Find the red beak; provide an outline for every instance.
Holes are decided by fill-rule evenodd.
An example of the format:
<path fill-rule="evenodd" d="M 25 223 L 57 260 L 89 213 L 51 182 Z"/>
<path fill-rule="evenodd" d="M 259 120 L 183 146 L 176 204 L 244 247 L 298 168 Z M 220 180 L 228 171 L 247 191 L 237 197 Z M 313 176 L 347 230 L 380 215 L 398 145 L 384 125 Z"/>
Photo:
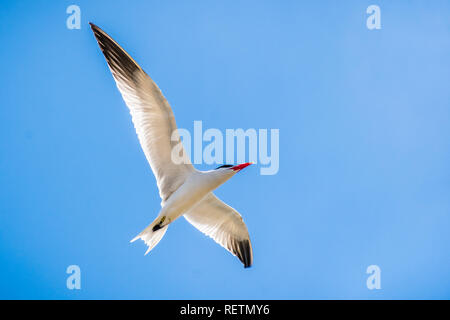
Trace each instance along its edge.
<path fill-rule="evenodd" d="M 240 164 L 230 168 L 231 169 L 235 171 L 239 171 L 252 164 L 254 163 L 249 162 L 251 163 L 246 163 Z"/>

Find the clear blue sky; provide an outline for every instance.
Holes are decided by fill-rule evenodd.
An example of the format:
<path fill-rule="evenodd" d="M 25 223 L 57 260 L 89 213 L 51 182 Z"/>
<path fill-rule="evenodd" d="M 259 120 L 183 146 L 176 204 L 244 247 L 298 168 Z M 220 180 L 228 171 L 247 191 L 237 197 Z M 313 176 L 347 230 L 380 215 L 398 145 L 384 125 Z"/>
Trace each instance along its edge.
<path fill-rule="evenodd" d="M 0 8 L 1 71 L 0 142 L 0 298 L 86 299 L 105 298 L 192 299 L 427 298 L 450 298 L 450 2 L 444 1 L 240 1 L 123 1 L 1 1 Z M 87 22 L 95 22 L 124 46 L 158 84 L 173 107 L 179 127 L 192 129 L 194 120 L 202 120 L 204 128 L 280 128 L 280 171 L 274 176 L 260 176 L 258 164 L 241 172 L 217 191 L 218 196 L 241 212 L 250 232 L 254 250 L 254 267 L 245 270 L 239 261 L 182 219 L 175 221 L 159 245 L 146 257 L 144 242 L 129 244 L 129 240 L 152 221 L 161 206 L 155 181 L 138 143 L 131 120 Z M 66 29 L 66 8 L 73 3 L 81 7 L 82 30 Z M 82 274 L 82 290 L 66 289 L 66 267 L 79 264 Z M 381 6 L 381 30 L 366 29 L 366 8 L 372 3 Z M 381 290 L 366 289 L 366 268 L 373 263 L 381 268 Z"/>

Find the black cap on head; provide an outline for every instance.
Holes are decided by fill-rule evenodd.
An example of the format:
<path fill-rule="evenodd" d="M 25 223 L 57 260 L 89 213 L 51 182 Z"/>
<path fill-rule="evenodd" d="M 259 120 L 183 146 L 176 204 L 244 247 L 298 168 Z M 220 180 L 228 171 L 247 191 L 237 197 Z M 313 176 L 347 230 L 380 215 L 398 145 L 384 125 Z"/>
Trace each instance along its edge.
<path fill-rule="evenodd" d="M 216 170 L 222 168 L 229 168 L 234 166 L 232 165 L 225 164 L 225 165 L 220 166 L 214 169 Z"/>

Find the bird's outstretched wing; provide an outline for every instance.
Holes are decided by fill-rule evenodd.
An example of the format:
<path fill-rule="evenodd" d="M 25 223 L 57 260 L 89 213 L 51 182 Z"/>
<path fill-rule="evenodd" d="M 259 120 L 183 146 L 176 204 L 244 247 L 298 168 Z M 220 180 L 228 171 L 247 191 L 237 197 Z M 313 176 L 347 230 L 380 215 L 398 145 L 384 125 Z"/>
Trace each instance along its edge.
<path fill-rule="evenodd" d="M 246 268 L 252 266 L 253 257 L 252 248 L 247 228 L 241 216 L 237 211 L 220 200 L 211 192 L 193 208 L 184 214 L 184 218 L 196 228 L 210 237 L 234 255 L 239 258 Z"/>
<path fill-rule="evenodd" d="M 188 159 L 180 141 L 174 116 L 171 107 L 156 84 L 152 80 L 132 58 L 113 39 L 97 26 L 90 23 L 92 29 L 124 100 L 130 111 L 135 128 L 142 148 L 156 178 L 162 201 L 166 201 L 170 196 L 184 181 L 187 174 L 195 170 Z M 185 160 L 181 164 L 177 164 L 172 161 L 171 152 L 178 145 L 176 149 Z M 175 132 L 175 139 L 170 139 Z"/>

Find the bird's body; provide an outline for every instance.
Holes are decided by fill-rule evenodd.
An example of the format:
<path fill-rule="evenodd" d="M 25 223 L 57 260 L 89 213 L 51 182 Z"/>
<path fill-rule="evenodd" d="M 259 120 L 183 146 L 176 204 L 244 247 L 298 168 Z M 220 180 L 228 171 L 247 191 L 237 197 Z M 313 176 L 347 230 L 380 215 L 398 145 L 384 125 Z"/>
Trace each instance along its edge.
<path fill-rule="evenodd" d="M 133 122 L 143 150 L 156 178 L 162 201 L 161 208 L 156 219 L 136 237 L 132 241 L 142 239 L 148 246 L 147 254 L 161 239 L 167 230 L 169 224 L 182 215 L 195 227 L 210 237 L 240 259 L 246 268 L 251 266 L 253 258 L 251 245 L 247 229 L 241 217 L 238 212 L 218 199 L 212 192 L 238 172 L 251 163 L 246 163 L 234 166 L 230 165 L 225 165 L 211 171 L 200 171 L 195 169 L 186 157 L 183 147 L 177 149 L 184 160 L 181 163 L 173 160 L 173 149 L 182 144 L 178 135 L 174 116 L 170 106 L 155 83 L 142 69 L 116 42 L 97 26 L 91 24 L 92 30 L 107 61 L 119 89 L 131 113 Z"/>
<path fill-rule="evenodd" d="M 196 170 L 188 175 L 182 184 L 170 197 L 164 204 L 159 212 L 157 217 L 154 222 L 150 225 L 152 228 L 156 225 L 158 229 L 162 228 L 175 220 L 186 212 L 193 208 L 196 204 L 202 200 L 205 196 L 231 177 L 228 173 L 209 171 L 204 172 Z M 139 236 L 134 239 L 133 240 L 139 238 Z"/>
<path fill-rule="evenodd" d="M 170 197 L 162 208 L 158 216 L 162 217 L 166 216 L 170 223 L 189 210 L 194 206 L 208 194 L 232 177 L 235 172 L 223 172 L 223 170 L 199 171 L 197 170 L 188 175 L 185 181 Z"/>

